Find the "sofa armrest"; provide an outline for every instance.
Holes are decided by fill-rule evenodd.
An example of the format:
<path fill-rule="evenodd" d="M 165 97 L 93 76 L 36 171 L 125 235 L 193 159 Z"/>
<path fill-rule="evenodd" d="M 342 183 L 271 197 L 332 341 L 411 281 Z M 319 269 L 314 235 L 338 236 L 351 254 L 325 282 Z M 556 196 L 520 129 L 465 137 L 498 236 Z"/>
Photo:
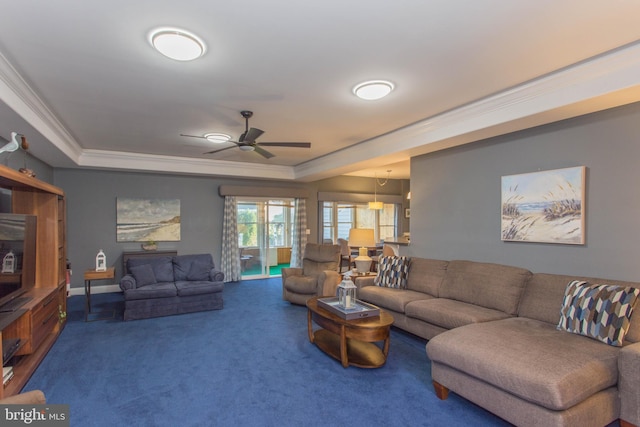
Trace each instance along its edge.
<path fill-rule="evenodd" d="M 45 396 L 43 392 L 39 390 L 34 390 L 11 396 L 10 396 L 0 400 L 0 404 L 3 405 L 15 404 L 19 405 L 40 404 L 46 404 Z"/>
<path fill-rule="evenodd" d="M 224 277 L 225 277 L 223 272 L 214 268 L 212 268 L 210 272 L 210 280 L 216 282 L 224 281 Z"/>
<path fill-rule="evenodd" d="M 337 292 L 337 288 L 341 281 L 341 276 L 338 272 L 331 270 L 323 270 L 318 276 L 318 296 L 336 296 Z"/>
<path fill-rule="evenodd" d="M 121 279 L 119 284 L 122 291 L 125 291 L 131 289 L 135 289 L 137 285 L 135 279 L 132 275 L 128 274 L 124 276 Z"/>
<path fill-rule="evenodd" d="M 355 284 L 358 289 L 359 290 L 364 287 L 369 286 L 375 286 L 374 280 L 375 281 L 376 276 L 370 275 L 371 276 L 356 277 L 355 280 Z"/>
<path fill-rule="evenodd" d="M 288 268 L 282 268 L 281 273 L 283 282 L 283 284 L 286 279 L 287 278 L 293 276 L 301 276 L 303 272 L 303 268 L 294 267 L 290 267 Z"/>
<path fill-rule="evenodd" d="M 620 351 L 618 361 L 618 370 L 619 374 L 618 381 L 618 390 L 621 401 L 620 419 L 637 426 L 640 426 L 640 383 L 638 380 L 638 374 L 640 371 L 640 342 L 623 347 Z"/>

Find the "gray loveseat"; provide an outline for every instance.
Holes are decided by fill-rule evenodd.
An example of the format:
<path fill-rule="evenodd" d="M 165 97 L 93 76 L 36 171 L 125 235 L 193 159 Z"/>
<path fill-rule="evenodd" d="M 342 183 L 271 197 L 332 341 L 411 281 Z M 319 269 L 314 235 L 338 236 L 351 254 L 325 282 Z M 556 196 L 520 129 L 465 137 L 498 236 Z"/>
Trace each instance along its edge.
<path fill-rule="evenodd" d="M 139 319 L 208 310 L 223 309 L 223 304 L 224 274 L 216 269 L 210 254 L 197 254 L 195 255 L 181 255 L 173 257 L 141 258 L 134 258 L 127 260 L 127 274 L 120 280 L 120 286 L 124 293 L 125 303 L 124 320 Z"/>
<path fill-rule="evenodd" d="M 444 399 L 451 390 L 508 421 L 520 426 L 604 426 L 619 418 L 621 425 L 640 425 L 640 314 L 640 303 L 636 309 L 623 347 L 615 347 L 590 338 L 557 329 L 567 283 L 576 280 L 640 288 L 637 283 L 530 272 L 525 269 L 503 265 L 468 261 L 448 261 L 412 258 L 405 290 L 375 286 L 373 278 L 357 278 L 358 298 L 384 308 L 393 315 L 395 326 L 429 340 L 426 348 L 431 364 L 435 390 L 439 398 Z"/>

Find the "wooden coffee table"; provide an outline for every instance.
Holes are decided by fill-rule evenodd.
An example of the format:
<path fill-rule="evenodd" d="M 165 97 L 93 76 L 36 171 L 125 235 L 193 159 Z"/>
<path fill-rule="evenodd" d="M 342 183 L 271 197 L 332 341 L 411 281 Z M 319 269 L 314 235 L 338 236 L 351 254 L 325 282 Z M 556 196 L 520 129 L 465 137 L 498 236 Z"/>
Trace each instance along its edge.
<path fill-rule="evenodd" d="M 390 328 L 394 319 L 388 312 L 380 309 L 380 316 L 359 319 L 347 320 L 317 305 L 318 297 L 314 297 L 306 302 L 308 310 L 308 333 L 310 342 L 315 344 L 323 351 L 332 357 L 340 361 L 345 368 L 351 365 L 363 368 L 378 368 L 385 364 L 388 353 L 390 338 Z M 314 321 L 321 328 L 314 331 L 313 326 Z M 382 348 L 374 343 L 383 341 Z"/>

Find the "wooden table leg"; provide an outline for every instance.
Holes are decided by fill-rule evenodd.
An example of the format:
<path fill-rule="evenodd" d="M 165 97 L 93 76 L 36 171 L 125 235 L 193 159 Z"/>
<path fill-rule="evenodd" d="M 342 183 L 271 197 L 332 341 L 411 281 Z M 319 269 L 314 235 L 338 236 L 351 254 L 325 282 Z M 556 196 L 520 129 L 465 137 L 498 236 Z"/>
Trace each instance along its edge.
<path fill-rule="evenodd" d="M 91 311 L 91 289 L 90 280 L 86 280 L 84 281 L 85 301 L 85 323 L 88 319 L 88 316 Z"/>
<path fill-rule="evenodd" d="M 343 325 L 341 326 L 340 339 L 340 348 L 341 362 L 343 367 L 346 368 L 349 366 L 348 356 L 347 351 L 347 342 L 345 326 Z"/>
<path fill-rule="evenodd" d="M 312 344 L 314 341 L 314 337 L 312 325 L 312 314 L 311 310 L 308 309 L 308 334 L 309 340 Z"/>
<path fill-rule="evenodd" d="M 390 334 L 388 334 L 384 341 L 383 352 L 385 359 L 387 358 L 390 344 Z"/>

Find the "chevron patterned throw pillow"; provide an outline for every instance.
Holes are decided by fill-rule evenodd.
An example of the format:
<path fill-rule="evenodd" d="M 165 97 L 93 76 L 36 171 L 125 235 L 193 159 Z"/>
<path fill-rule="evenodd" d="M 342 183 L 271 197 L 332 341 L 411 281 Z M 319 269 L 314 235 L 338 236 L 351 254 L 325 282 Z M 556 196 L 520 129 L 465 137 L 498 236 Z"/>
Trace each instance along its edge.
<path fill-rule="evenodd" d="M 640 289 L 629 287 L 601 284 L 592 284 L 582 281 L 572 281 L 567 285 L 560 314 L 558 329 L 586 336 L 614 346 L 621 346 L 630 324 L 630 319 L 640 294 Z"/>
<path fill-rule="evenodd" d="M 377 286 L 404 289 L 406 288 L 407 280 L 409 269 L 410 258 L 403 256 L 387 256 L 379 258 L 378 272 L 374 282 Z"/>

